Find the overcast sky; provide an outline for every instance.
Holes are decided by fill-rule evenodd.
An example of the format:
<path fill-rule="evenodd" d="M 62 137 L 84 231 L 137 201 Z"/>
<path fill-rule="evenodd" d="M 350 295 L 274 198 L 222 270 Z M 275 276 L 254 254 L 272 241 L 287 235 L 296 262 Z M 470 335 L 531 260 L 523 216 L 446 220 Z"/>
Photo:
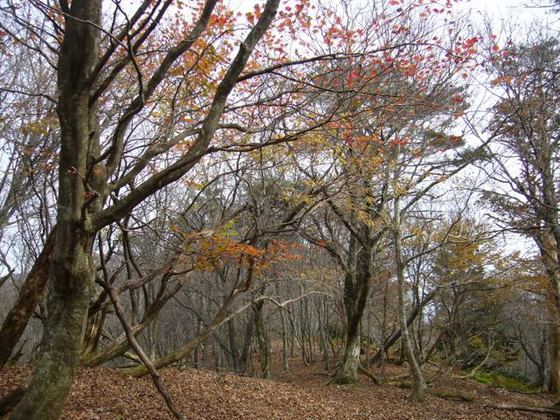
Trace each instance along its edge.
<path fill-rule="evenodd" d="M 537 4 L 547 4 L 552 2 L 545 0 L 467 0 L 465 3 L 466 7 L 470 7 L 475 13 L 488 14 L 497 23 L 503 21 L 507 22 L 518 21 L 529 23 L 535 20 L 545 20 L 552 24 L 557 24 L 560 18 L 560 14 L 555 14 L 548 8 L 530 6 Z"/>

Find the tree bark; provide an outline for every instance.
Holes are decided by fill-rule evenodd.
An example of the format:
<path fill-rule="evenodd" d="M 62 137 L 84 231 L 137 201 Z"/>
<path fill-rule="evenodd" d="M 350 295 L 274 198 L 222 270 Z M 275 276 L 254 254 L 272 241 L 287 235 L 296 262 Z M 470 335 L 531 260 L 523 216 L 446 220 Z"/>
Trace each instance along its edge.
<path fill-rule="evenodd" d="M 415 356 L 412 341 L 409 333 L 407 319 L 405 301 L 405 290 L 404 286 L 405 280 L 405 272 L 406 266 L 402 254 L 400 212 L 399 199 L 397 196 L 394 200 L 393 229 L 394 253 L 398 287 L 398 297 L 399 323 L 401 331 L 403 347 L 414 381 L 414 390 L 412 396 L 413 400 L 424 401 L 424 392 L 426 388 L 426 384 L 419 364 Z"/>
<path fill-rule="evenodd" d="M 550 318 L 552 318 L 550 322 L 548 331 L 549 335 L 548 340 L 548 372 L 547 389 L 548 391 L 557 395 L 560 393 L 560 334 L 557 317 L 555 313 L 552 313 Z"/>
<path fill-rule="evenodd" d="M 7 315 L 0 330 L 0 364 L 0 369 L 5 365 L 23 333 L 35 309 L 42 299 L 47 282 L 48 276 L 49 258 L 54 247 L 55 237 L 54 229 L 49 235 L 42 251 L 36 260 L 32 269 L 27 276 L 24 282 L 14 305 Z"/>
<path fill-rule="evenodd" d="M 345 306 L 346 322 L 345 350 L 341 364 L 334 377 L 331 383 L 340 384 L 348 384 L 357 382 L 360 363 L 360 353 L 361 343 L 360 326 L 370 289 L 370 283 L 372 272 L 372 255 L 373 249 L 372 244 L 365 244 L 359 245 L 357 239 L 352 239 L 350 258 L 348 266 L 350 267 L 354 266 L 356 270 L 349 270 L 345 276 L 344 302 Z M 353 254 L 357 256 L 353 265 Z"/>
<path fill-rule="evenodd" d="M 86 190 L 82 177 L 87 170 L 91 123 L 88 80 L 99 53 L 99 31 L 96 26 L 100 24 L 101 10 L 101 0 L 74 0 L 65 19 L 65 32 L 58 64 L 58 84 L 59 96 L 57 109 L 61 132 L 61 147 L 59 165 L 59 192 L 57 204 L 57 225 L 53 256 L 49 273 L 48 317 L 43 338 L 43 350 L 34 372 L 29 389 L 12 414 L 12 419 L 55 419 L 59 418 L 68 395 L 79 363 L 93 277 L 91 262 L 91 249 L 94 235 L 86 228 L 87 211 L 84 207 Z"/>
<path fill-rule="evenodd" d="M 558 252 L 554 237 L 548 232 L 541 232 L 535 239 L 540 251 L 543 263 L 548 279 L 548 284 L 546 290 L 546 301 L 548 316 L 548 363 L 547 390 L 558 395 L 560 392 L 560 293 L 558 284 L 560 279 L 560 268 L 558 260 Z"/>
<path fill-rule="evenodd" d="M 253 340 L 254 333 L 255 315 L 252 310 L 247 318 L 247 320 L 243 337 L 243 345 L 241 351 L 240 358 L 239 373 L 246 373 L 248 368 L 251 351 L 251 347 Z"/>
<path fill-rule="evenodd" d="M 259 356 L 261 373 L 261 377 L 266 378 L 270 377 L 269 345 L 268 337 L 265 330 L 263 311 L 264 301 L 259 301 L 253 308 L 255 315 L 255 331 L 257 339 L 259 350 Z"/>

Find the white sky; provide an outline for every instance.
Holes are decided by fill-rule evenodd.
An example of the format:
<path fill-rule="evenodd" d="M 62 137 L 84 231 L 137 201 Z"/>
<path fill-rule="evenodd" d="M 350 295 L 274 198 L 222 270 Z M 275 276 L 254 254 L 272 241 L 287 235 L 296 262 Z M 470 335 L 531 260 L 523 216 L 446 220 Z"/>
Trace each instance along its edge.
<path fill-rule="evenodd" d="M 560 13 L 553 13 L 550 8 L 540 7 L 534 6 L 539 4 L 544 5 L 551 4 L 553 0 L 466 0 L 463 6 L 466 10 L 470 9 L 474 21 L 482 23 L 486 16 L 490 18 L 494 34 L 499 36 L 501 27 L 505 29 L 505 33 L 509 34 L 508 28 L 514 29 L 511 34 L 521 42 L 525 40 L 529 31 L 528 27 L 535 22 L 544 23 L 550 28 L 554 30 L 560 30 Z M 508 253 L 515 251 L 519 251 L 523 254 L 531 251 L 536 252 L 534 243 L 531 239 L 515 234 L 508 234 L 505 238 L 505 248 Z M 482 103 L 486 100 L 483 94 Z"/>
<path fill-rule="evenodd" d="M 497 26 L 503 23 L 529 23 L 535 20 L 545 20 L 551 24 L 557 24 L 560 19 L 560 14 L 555 14 L 548 8 L 534 6 L 537 4 L 550 4 L 553 0 L 465 0 L 465 6 L 473 11 L 473 14 L 483 16 L 488 14 Z"/>

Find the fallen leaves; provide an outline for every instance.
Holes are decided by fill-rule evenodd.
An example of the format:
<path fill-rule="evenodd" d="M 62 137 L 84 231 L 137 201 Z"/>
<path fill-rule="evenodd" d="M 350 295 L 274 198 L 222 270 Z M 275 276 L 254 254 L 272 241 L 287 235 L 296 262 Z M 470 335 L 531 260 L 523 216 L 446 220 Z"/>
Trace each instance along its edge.
<path fill-rule="evenodd" d="M 266 380 L 192 369 L 166 369 L 162 371 L 163 380 L 175 398 L 176 405 L 186 417 L 192 419 L 419 419 L 525 419 L 548 418 L 543 415 L 494 409 L 487 405 L 511 404 L 550 406 L 552 399 L 544 395 L 524 395 L 482 385 L 469 380 L 442 378 L 429 390 L 426 402 L 416 403 L 408 400 L 410 390 L 387 385 L 375 387 L 365 376 L 363 382 L 354 386 L 329 386 L 320 365 L 316 364 L 310 368 L 294 365 L 291 372 L 279 375 L 275 380 Z M 116 369 L 97 368 L 80 370 L 64 412 L 64 419 L 98 420 L 119 419 L 171 419 L 164 402 L 148 378 L 132 378 L 124 375 Z M 12 367 L 0 375 L 0 398 L 25 380 L 30 372 L 30 367 Z M 440 398 L 436 395 L 444 390 L 448 393 L 468 394 L 474 398 L 472 402 L 454 401 Z"/>

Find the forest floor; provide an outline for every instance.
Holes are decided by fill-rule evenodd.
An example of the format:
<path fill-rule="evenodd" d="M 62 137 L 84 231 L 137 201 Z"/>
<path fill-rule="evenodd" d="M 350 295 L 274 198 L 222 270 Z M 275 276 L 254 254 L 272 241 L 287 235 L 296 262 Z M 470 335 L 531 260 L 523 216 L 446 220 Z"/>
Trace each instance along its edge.
<path fill-rule="evenodd" d="M 469 379 L 461 379 L 451 376 L 428 372 L 428 379 L 432 381 L 424 403 L 409 402 L 410 389 L 394 385 L 376 386 L 364 375 L 359 384 L 348 386 L 327 385 L 329 379 L 319 362 L 307 368 L 294 362 L 290 372 L 276 375 L 273 379 L 257 379 L 203 370 L 171 368 L 162 370 L 162 377 L 182 413 L 189 419 L 423 419 L 529 419 L 550 418 L 545 415 L 518 411 L 508 411 L 489 407 L 502 404 L 533 406 L 550 406 L 553 402 L 552 395 L 518 393 L 481 384 Z M 63 419 L 172 419 L 162 398 L 155 389 L 149 377 L 131 378 L 115 369 L 98 368 L 94 369 L 81 369 L 66 406 Z M 0 374 L 0 399 L 29 376 L 30 367 L 11 367 Z M 466 396 L 470 401 L 455 401 L 437 396 L 443 393 Z M 389 375 L 398 375 L 407 371 L 404 367 L 391 366 L 388 370 Z"/>

